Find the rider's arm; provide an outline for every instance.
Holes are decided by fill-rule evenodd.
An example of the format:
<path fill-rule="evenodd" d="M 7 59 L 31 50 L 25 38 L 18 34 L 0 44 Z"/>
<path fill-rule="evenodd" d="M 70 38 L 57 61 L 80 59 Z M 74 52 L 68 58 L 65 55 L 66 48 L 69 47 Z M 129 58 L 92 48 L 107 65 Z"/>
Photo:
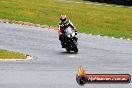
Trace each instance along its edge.
<path fill-rule="evenodd" d="M 73 28 L 76 33 L 77 31 L 72 22 L 69 20 L 69 25 Z"/>
<path fill-rule="evenodd" d="M 60 25 L 58 23 L 58 34 L 61 35 L 62 33 L 60 29 Z"/>
<path fill-rule="evenodd" d="M 76 29 L 70 20 L 69 19 L 69 24 L 73 29 L 74 30 L 76 35 L 77 35 L 77 30 Z"/>

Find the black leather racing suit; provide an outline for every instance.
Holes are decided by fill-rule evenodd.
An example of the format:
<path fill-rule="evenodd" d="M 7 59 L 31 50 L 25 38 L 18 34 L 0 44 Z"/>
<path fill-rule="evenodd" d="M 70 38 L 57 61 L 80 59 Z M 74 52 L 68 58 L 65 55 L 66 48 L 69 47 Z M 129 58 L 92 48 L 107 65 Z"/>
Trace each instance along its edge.
<path fill-rule="evenodd" d="M 60 22 L 58 25 L 58 26 L 59 39 L 61 42 L 62 48 L 64 48 L 65 38 L 64 40 L 65 36 L 63 34 L 65 29 L 69 27 L 69 25 L 72 29 L 73 27 L 73 29 L 76 33 L 77 36 L 77 31 L 73 25 L 70 20 L 66 20 L 65 22 Z"/>

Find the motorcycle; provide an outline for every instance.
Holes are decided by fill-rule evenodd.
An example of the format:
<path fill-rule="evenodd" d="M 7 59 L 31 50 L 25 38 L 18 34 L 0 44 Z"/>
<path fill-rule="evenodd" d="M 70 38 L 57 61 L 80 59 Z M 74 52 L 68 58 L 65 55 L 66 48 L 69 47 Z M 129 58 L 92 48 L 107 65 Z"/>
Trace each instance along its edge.
<path fill-rule="evenodd" d="M 77 39 L 76 34 L 74 30 L 70 27 L 66 28 L 64 31 L 65 41 L 64 45 L 67 52 L 69 53 L 70 51 L 74 51 L 76 54 L 78 51 L 78 46 L 77 48 L 78 43 L 77 41 L 78 37 Z"/>

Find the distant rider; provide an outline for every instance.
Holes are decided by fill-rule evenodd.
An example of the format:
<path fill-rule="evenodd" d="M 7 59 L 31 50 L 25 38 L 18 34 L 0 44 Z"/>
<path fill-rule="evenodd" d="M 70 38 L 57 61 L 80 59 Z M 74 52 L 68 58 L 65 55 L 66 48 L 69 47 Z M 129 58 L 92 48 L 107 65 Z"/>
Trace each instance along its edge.
<path fill-rule="evenodd" d="M 65 40 L 64 38 L 66 37 L 62 34 L 64 34 L 64 30 L 70 26 L 72 29 L 73 27 L 73 31 L 74 30 L 76 35 L 77 35 L 77 31 L 76 28 L 75 28 L 70 20 L 67 20 L 66 15 L 61 15 L 60 17 L 60 21 L 58 25 L 58 27 L 59 39 L 61 42 L 62 48 L 66 47 L 64 46 Z"/>

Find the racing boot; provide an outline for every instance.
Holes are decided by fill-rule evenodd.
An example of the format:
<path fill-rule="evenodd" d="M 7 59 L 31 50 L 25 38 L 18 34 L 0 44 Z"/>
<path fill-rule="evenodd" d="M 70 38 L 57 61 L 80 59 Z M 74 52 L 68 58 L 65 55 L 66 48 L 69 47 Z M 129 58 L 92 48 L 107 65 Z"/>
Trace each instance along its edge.
<path fill-rule="evenodd" d="M 65 46 L 64 42 L 61 42 L 62 48 L 65 48 Z"/>

